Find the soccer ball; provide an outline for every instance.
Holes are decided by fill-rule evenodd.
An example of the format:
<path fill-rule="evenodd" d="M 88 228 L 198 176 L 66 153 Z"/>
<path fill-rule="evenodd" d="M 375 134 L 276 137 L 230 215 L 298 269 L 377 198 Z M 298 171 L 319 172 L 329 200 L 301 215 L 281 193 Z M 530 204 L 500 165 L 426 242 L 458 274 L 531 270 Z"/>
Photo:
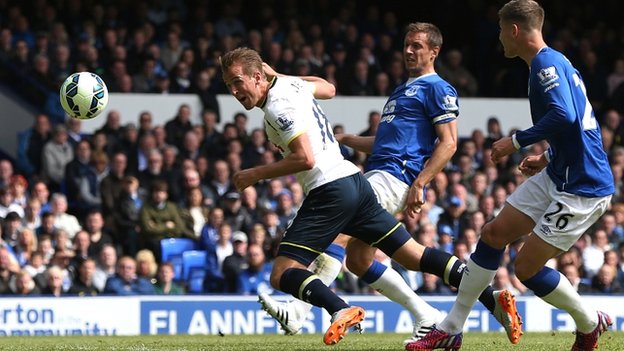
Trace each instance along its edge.
<path fill-rule="evenodd" d="M 108 90 L 103 80 L 96 74 L 89 72 L 79 72 L 71 75 L 65 80 L 60 89 L 60 102 L 65 112 L 71 117 L 79 119 L 91 119 L 97 117 L 105 108 L 108 102 Z"/>

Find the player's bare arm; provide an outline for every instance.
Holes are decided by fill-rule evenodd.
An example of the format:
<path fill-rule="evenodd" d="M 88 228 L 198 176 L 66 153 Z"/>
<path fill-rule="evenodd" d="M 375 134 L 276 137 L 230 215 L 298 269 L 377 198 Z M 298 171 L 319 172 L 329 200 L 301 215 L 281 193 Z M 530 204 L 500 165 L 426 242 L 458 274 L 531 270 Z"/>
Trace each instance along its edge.
<path fill-rule="evenodd" d="M 350 134 L 336 134 L 335 136 L 337 141 L 340 143 L 350 147 L 358 151 L 363 152 L 367 154 L 372 154 L 373 145 L 375 140 L 375 136 L 361 136 Z"/>
<path fill-rule="evenodd" d="M 333 98 L 336 94 L 336 90 L 335 86 L 324 79 L 319 77 L 313 76 L 297 76 L 302 80 L 314 83 L 315 87 L 314 94 L 313 94 L 316 99 L 329 99 Z M 285 75 L 277 72 L 271 67 L 267 63 L 263 62 L 262 66 L 263 70 L 269 81 L 276 77 L 286 76 Z"/>
<path fill-rule="evenodd" d="M 456 151 L 457 147 L 457 121 L 452 121 L 448 123 L 435 125 L 435 129 L 439 141 L 435 147 L 431 157 L 425 165 L 423 169 L 410 187 L 406 203 L 406 210 L 408 215 L 413 217 L 420 212 L 421 208 L 425 201 L 424 196 L 424 188 L 448 163 Z"/>
<path fill-rule="evenodd" d="M 532 155 L 528 156 L 522 160 L 519 166 L 519 169 L 523 175 L 529 177 L 534 175 L 541 171 L 541 170 L 548 165 L 548 159 L 545 154 L 538 155 Z"/>
<path fill-rule="evenodd" d="M 256 183 L 262 179 L 270 179 L 296 173 L 314 168 L 315 160 L 311 145 L 307 133 L 303 133 L 290 142 L 289 147 L 291 153 L 279 161 L 271 164 L 255 167 L 248 169 L 242 170 L 234 174 L 233 178 L 236 188 L 240 191 Z"/>
<path fill-rule="evenodd" d="M 500 139 L 493 143 L 492 147 L 492 151 L 491 158 L 493 162 L 498 163 L 502 158 L 515 152 L 518 150 L 514 144 L 511 137 L 505 137 Z"/>

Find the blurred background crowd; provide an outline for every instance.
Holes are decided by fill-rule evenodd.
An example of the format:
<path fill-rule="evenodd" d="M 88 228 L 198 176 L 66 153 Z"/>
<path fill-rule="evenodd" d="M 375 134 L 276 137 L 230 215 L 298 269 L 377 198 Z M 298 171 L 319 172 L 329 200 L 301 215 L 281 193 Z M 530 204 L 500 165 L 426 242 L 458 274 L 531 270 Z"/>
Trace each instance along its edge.
<path fill-rule="evenodd" d="M 217 57 L 242 44 L 255 49 L 279 72 L 296 75 L 318 75 L 335 84 L 339 95 L 386 96 L 406 79 L 401 53 L 404 25 L 415 20 L 436 23 L 446 39 L 437 65 L 437 72 L 457 88 L 460 97 L 527 97 L 527 67 L 521 60 L 505 60 L 498 44 L 497 10 L 503 2 L 482 0 L 422 2 L 414 12 L 414 4 L 370 1 L 170 1 L 164 0 L 126 1 L 35 0 L 28 2 L 0 0 L 0 80 L 43 112 L 34 116 L 32 127 L 19 134 L 17 159 L 0 159 L 0 211 L 2 237 L 0 248 L 0 294 L 51 294 L 56 295 L 222 293 L 254 294 L 272 290 L 267 279 L 278 242 L 305 196 L 293 176 L 270 180 L 237 192 L 230 179 L 237 170 L 274 162 L 280 157 L 261 129 L 248 129 L 246 113 L 221 117 L 216 96 L 227 92 L 221 80 Z M 565 274 L 582 293 L 619 293 L 624 285 L 624 203 L 621 196 L 624 168 L 624 24 L 619 19 L 623 5 L 614 0 L 597 3 L 555 0 L 543 3 L 548 17 L 544 31 L 548 44 L 565 53 L 581 73 L 601 125 L 604 145 L 609 154 L 617 190 L 610 210 L 570 250 L 549 263 Z M 412 235 L 424 245 L 441 248 L 465 260 L 474 248 L 483 224 L 497 215 L 509 194 L 525 179 L 516 168 L 523 155 L 543 152 L 546 145 L 538 143 L 496 165 L 489 160 L 491 144 L 509 133 L 494 115 L 485 126 L 475 126 L 473 134 L 463 136 L 453 161 L 430 185 L 424 210 L 416 219 L 400 216 Z M 105 111 L 100 129 L 88 134 L 81 131 L 80 121 L 58 114 L 58 87 L 74 71 L 92 71 L 102 76 L 112 93 L 198 94 L 205 109 L 198 112 L 183 104 L 164 125 L 155 125 L 149 112 L 136 116 L 136 123 L 121 125 L 119 111 Z M 513 274 L 513 260 L 522 240 L 511 245 L 493 284 L 523 294 L 526 290 Z M 434 276 L 408 272 L 395 266 L 419 294 L 454 294 Z M 333 286 L 345 293 L 374 293 L 345 269 Z M 169 245 L 175 242 L 197 260 L 193 271 L 180 256 L 169 256 Z M 367 115 L 369 129 L 347 132 L 374 136 L 380 117 L 378 110 Z M 344 156 L 364 168 L 367 156 L 343 147 Z M 192 115 L 201 115 L 201 124 L 191 124 Z M 380 253 L 378 259 L 389 265 L 394 264 Z"/>

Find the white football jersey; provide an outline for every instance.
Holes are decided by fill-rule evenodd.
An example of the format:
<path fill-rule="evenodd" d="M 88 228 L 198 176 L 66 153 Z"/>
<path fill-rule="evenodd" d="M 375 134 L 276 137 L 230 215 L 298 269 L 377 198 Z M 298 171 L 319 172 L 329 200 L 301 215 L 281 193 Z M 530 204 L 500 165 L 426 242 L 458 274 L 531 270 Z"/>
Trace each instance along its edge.
<path fill-rule="evenodd" d="M 287 76 L 274 79 L 267 95 L 267 99 L 261 107 L 265 113 L 264 119 L 265 127 L 269 141 L 276 145 L 284 157 L 290 153 L 289 142 L 306 132 L 311 144 L 315 160 L 314 168 L 295 174 L 306 195 L 312 189 L 340 178 L 352 175 L 360 171 L 358 167 L 343 158 L 329 122 L 313 95 L 314 83 L 308 82 L 296 77 Z"/>

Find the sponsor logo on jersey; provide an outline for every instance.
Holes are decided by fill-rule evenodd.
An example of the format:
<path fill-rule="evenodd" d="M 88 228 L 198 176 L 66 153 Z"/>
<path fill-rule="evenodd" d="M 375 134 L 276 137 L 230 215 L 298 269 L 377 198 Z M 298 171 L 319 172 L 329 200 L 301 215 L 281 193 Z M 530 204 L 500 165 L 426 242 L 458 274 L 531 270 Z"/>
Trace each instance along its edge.
<path fill-rule="evenodd" d="M 412 86 L 405 91 L 405 96 L 410 97 L 416 95 L 420 87 L 421 86 L 416 85 L 414 86 Z"/>
<path fill-rule="evenodd" d="M 454 110 L 458 110 L 457 101 L 457 97 L 455 96 L 445 95 L 443 99 L 443 107 L 447 110 L 452 111 Z"/>
<path fill-rule="evenodd" d="M 287 117 L 281 116 L 276 119 L 276 123 L 278 124 L 278 128 L 282 131 L 287 131 L 291 129 L 294 123 L 294 121 Z"/>
<path fill-rule="evenodd" d="M 557 80 L 559 79 L 559 77 L 554 66 L 549 66 L 551 67 L 544 68 L 540 70 L 537 74 L 539 81 L 539 83 L 543 86 L 548 86 L 552 84 Z"/>

